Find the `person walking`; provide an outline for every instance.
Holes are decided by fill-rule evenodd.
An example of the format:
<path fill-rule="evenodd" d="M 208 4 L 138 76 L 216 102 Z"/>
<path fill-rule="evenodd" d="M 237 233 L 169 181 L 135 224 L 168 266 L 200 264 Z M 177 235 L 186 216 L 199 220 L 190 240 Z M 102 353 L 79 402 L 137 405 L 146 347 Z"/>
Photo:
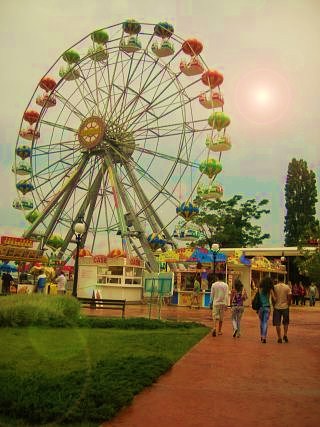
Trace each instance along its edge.
<path fill-rule="evenodd" d="M 217 333 L 222 336 L 222 328 L 224 316 L 224 313 L 227 308 L 228 304 L 228 287 L 227 283 L 223 282 L 223 281 L 219 279 L 213 283 L 211 287 L 210 300 L 210 304 L 212 301 L 212 315 L 214 323 L 212 334 L 213 337 L 216 337 Z"/>
<path fill-rule="evenodd" d="M 200 278 L 197 274 L 194 281 L 194 285 L 193 290 L 191 296 L 190 304 L 190 308 L 195 307 L 199 309 L 200 307 L 200 292 L 201 294 Z"/>
<path fill-rule="evenodd" d="M 240 332 L 241 320 L 244 310 L 243 302 L 247 299 L 247 294 L 245 290 L 242 282 L 237 278 L 234 284 L 234 287 L 231 292 L 230 298 L 230 302 L 232 310 L 233 337 L 240 338 Z"/>
<path fill-rule="evenodd" d="M 260 323 L 260 334 L 262 343 L 266 343 L 267 334 L 268 328 L 268 322 L 270 315 L 271 310 L 270 307 L 270 298 L 272 294 L 273 290 L 273 281 L 269 276 L 265 276 L 261 281 L 259 285 L 259 291 L 258 289 L 260 300 L 261 305 L 257 313 L 259 317 Z"/>
<path fill-rule="evenodd" d="M 293 304 L 295 305 L 299 305 L 299 298 L 300 290 L 299 285 L 295 283 L 294 285 L 293 283 L 292 290 Z"/>
<path fill-rule="evenodd" d="M 316 298 L 317 286 L 313 283 L 312 282 L 309 288 L 309 302 L 310 306 L 315 306 Z"/>
<path fill-rule="evenodd" d="M 288 339 L 287 335 L 289 322 L 289 307 L 291 303 L 291 297 L 292 295 L 290 287 L 286 284 L 280 282 L 275 285 L 273 291 L 272 296 L 274 308 L 273 313 L 273 324 L 276 328 L 278 340 L 277 342 L 280 343 L 284 342 L 288 344 Z M 282 342 L 281 327 L 281 319 L 283 326 L 283 340 Z"/>
<path fill-rule="evenodd" d="M 299 284 L 299 292 L 300 306 L 305 305 L 305 299 L 306 291 L 304 286 L 301 281 Z"/>

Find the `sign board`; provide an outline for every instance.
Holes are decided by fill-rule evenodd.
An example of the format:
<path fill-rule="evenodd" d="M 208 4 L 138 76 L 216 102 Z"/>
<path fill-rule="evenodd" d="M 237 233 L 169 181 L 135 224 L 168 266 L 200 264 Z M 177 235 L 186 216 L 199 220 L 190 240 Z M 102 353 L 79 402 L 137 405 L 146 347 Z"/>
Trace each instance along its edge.
<path fill-rule="evenodd" d="M 27 239 L 18 237 L 6 236 L 1 236 L 1 240 L 0 241 L 1 245 L 7 245 L 21 247 L 28 248 L 32 248 L 33 246 L 33 240 L 31 239 Z"/>
<path fill-rule="evenodd" d="M 173 295 L 174 274 L 171 272 L 167 273 L 160 273 L 152 274 L 152 273 L 145 275 L 144 280 L 144 291 L 145 295 L 152 296 L 166 296 Z"/>
<path fill-rule="evenodd" d="M 159 255 L 159 261 L 162 262 L 175 262 L 179 261 L 179 255 L 176 251 L 171 250 L 164 252 L 160 254 Z"/>

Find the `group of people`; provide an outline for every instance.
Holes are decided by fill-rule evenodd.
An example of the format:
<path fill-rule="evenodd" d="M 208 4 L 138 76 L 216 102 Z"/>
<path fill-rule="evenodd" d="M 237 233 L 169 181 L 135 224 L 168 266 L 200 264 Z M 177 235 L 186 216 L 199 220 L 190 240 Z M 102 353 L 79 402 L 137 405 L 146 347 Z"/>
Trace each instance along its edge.
<path fill-rule="evenodd" d="M 306 299 L 309 298 L 309 302 L 310 306 L 314 306 L 315 304 L 316 295 L 317 289 L 316 285 L 313 283 L 309 286 L 308 291 L 306 289 L 302 283 L 301 281 L 299 284 L 293 284 L 292 287 L 292 303 L 295 305 L 306 305 Z"/>
<path fill-rule="evenodd" d="M 57 285 L 57 293 L 61 295 L 65 294 L 66 290 L 66 286 L 67 280 L 63 271 L 59 272 L 54 280 Z M 13 278 L 10 273 L 6 272 L 2 274 L 2 288 L 1 290 L 2 294 L 10 294 L 10 287 L 14 282 Z M 37 284 L 36 293 L 44 293 L 47 283 L 47 277 L 44 270 L 40 270 L 37 280 Z"/>
<path fill-rule="evenodd" d="M 281 283 L 274 284 L 272 279 L 266 275 L 261 281 L 258 290 L 260 302 L 260 306 L 257 312 L 260 323 L 260 335 L 261 343 L 265 344 L 267 339 L 268 323 L 271 312 L 271 306 L 273 306 L 273 326 L 276 327 L 278 343 L 288 342 L 289 308 L 291 301 L 291 289 L 287 284 Z M 212 314 L 214 323 L 212 332 L 212 336 L 222 335 L 222 327 L 224 318 L 224 314 L 228 306 L 229 290 L 227 283 L 219 279 L 212 284 L 211 289 Z M 230 303 L 232 311 L 231 315 L 233 330 L 233 337 L 240 338 L 241 330 L 241 320 L 244 310 L 244 302 L 248 296 L 241 281 L 237 279 L 231 292 L 230 297 Z M 283 326 L 283 330 L 281 330 L 281 322 Z"/>
<path fill-rule="evenodd" d="M 57 294 L 60 295 L 64 295 L 66 291 L 66 284 L 67 280 L 63 271 L 61 271 L 56 277 L 54 281 L 57 285 Z M 44 270 L 40 270 L 37 281 L 37 293 L 44 293 L 47 282 L 47 277 Z"/>

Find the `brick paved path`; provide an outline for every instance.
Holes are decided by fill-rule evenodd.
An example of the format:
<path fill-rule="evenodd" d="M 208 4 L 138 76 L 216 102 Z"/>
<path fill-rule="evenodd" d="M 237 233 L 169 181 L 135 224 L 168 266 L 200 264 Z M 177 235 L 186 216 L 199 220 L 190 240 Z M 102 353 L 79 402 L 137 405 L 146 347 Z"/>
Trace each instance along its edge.
<path fill-rule="evenodd" d="M 110 422 L 104 423 L 102 427 L 206 427 L 210 426 L 217 427 L 253 426 L 264 427 L 315 427 L 320 422 L 320 306 L 314 307 L 292 307 L 288 344 L 277 344 L 275 331 L 270 322 L 267 345 L 260 342 L 257 317 L 251 308 L 247 308 L 243 318 L 243 330 L 241 339 L 232 338 L 230 311 L 229 309 L 224 324 L 223 335 L 213 338 L 210 334 L 194 347 L 153 385 L 140 393 L 129 407 L 124 409 Z M 211 326 L 208 309 L 193 310 L 177 307 L 167 307 L 162 310 L 162 318 L 196 320 Z M 127 316 L 147 316 L 147 306 L 128 306 Z"/>

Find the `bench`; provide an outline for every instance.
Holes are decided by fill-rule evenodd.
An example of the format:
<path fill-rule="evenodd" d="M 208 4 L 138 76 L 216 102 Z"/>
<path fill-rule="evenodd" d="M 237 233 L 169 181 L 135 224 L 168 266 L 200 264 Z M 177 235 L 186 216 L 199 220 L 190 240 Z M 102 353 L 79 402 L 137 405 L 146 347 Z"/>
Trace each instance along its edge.
<path fill-rule="evenodd" d="M 126 300 L 106 299 L 83 298 L 82 298 L 78 298 L 78 300 L 83 308 L 98 309 L 110 309 L 115 310 L 117 309 L 122 310 L 122 318 L 124 318 L 125 310 L 125 306 Z"/>

